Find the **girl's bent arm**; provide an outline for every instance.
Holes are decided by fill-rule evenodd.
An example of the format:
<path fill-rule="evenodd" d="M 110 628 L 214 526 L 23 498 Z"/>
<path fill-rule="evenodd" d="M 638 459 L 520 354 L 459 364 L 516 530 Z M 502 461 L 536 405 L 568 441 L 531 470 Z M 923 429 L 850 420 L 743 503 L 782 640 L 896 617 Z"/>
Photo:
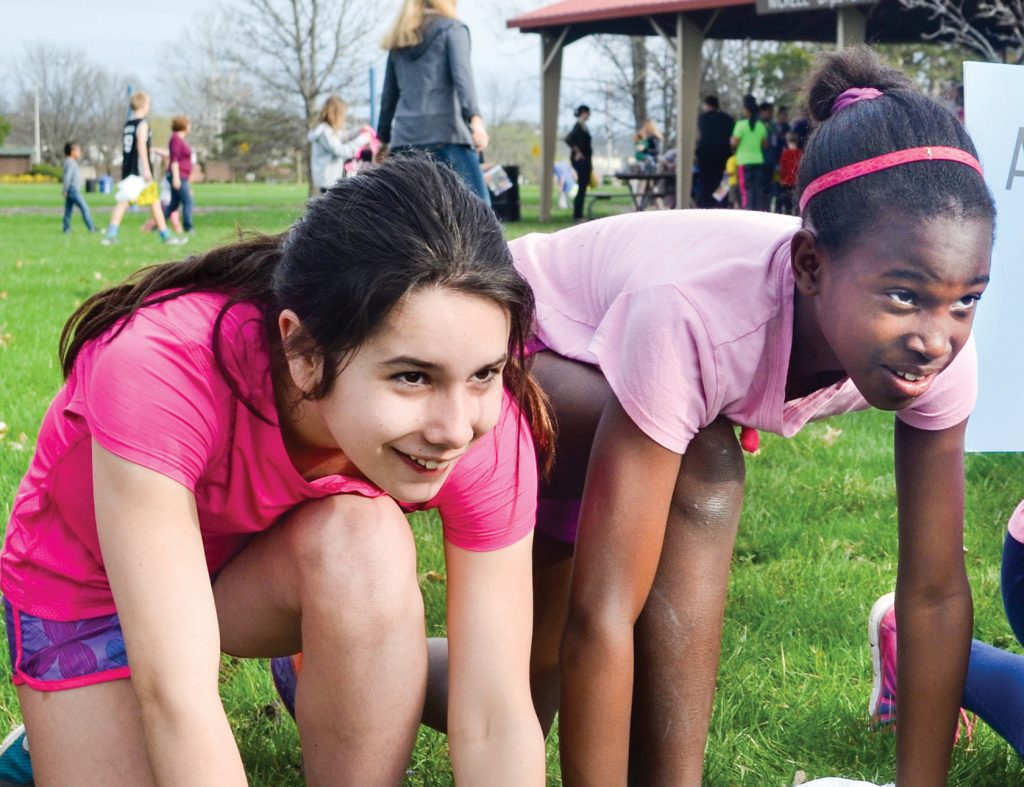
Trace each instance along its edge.
<path fill-rule="evenodd" d="M 544 785 L 545 775 L 545 746 L 530 694 L 529 670 L 532 618 L 531 562 L 532 535 L 508 547 L 490 552 L 472 552 L 445 542 L 448 583 L 449 683 L 448 737 L 455 777 L 459 785 Z"/>
<path fill-rule="evenodd" d="M 163 475 L 115 456 L 93 441 L 93 481 L 97 525 L 103 558 L 123 631 L 134 688 L 140 704 L 151 767 L 158 784 L 245 785 L 246 777 L 218 692 L 219 644 L 218 624 L 193 495 L 189 490 Z"/>
<path fill-rule="evenodd" d="M 634 625 L 648 597 L 660 559 L 669 510 L 682 458 L 648 438 L 632 421 L 614 397 L 606 407 L 595 436 L 585 487 L 572 579 L 569 614 L 561 651 L 562 694 L 560 724 L 563 776 L 567 785 L 619 785 L 626 784 L 634 665 Z"/>
<path fill-rule="evenodd" d="M 972 605 L 963 556 L 964 469 L 963 460 L 965 423 L 935 432 L 916 429 L 897 420 L 895 435 L 895 462 L 899 517 L 899 558 L 896 597 L 898 630 L 897 687 L 897 782 L 898 786 L 945 784 L 970 649 Z"/>

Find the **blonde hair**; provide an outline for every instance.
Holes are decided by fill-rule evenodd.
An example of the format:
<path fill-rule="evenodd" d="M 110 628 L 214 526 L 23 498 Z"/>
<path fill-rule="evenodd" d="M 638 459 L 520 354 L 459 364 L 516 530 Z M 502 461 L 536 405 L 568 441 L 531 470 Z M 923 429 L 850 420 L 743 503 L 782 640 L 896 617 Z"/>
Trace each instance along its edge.
<path fill-rule="evenodd" d="M 641 131 L 648 135 L 652 135 L 656 137 L 660 140 L 664 140 L 664 137 L 653 118 L 647 118 L 644 122 Z"/>
<path fill-rule="evenodd" d="M 425 13 L 430 11 L 449 18 L 457 18 L 455 5 L 458 0 L 404 0 L 403 5 L 394 23 L 381 41 L 381 48 L 388 50 L 396 50 L 416 45 L 422 41 L 422 33 Z"/>
<path fill-rule="evenodd" d="M 129 104 L 133 111 L 138 111 L 145 105 L 150 103 L 150 97 L 148 93 L 144 91 L 139 91 L 132 93 L 129 99 Z"/>
<path fill-rule="evenodd" d="M 326 123 L 336 130 L 341 128 L 344 124 L 348 106 L 344 100 L 335 95 L 331 95 L 326 100 L 320 113 L 319 120 L 320 123 Z"/>

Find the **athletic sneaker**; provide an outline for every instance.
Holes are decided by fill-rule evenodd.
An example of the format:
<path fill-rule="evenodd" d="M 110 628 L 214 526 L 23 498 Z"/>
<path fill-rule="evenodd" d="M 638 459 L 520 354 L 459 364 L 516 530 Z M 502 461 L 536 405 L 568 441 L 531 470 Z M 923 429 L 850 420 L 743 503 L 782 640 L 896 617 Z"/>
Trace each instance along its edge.
<path fill-rule="evenodd" d="M 118 237 L 116 236 L 105 235 L 101 240 L 101 245 L 107 246 L 114 245 L 118 244 Z"/>
<path fill-rule="evenodd" d="M 896 594 L 888 593 L 879 598 L 874 604 L 870 612 L 868 622 L 868 635 L 872 662 L 873 680 L 868 712 L 874 728 L 895 724 L 896 714 L 896 628 L 894 602 Z"/>
<path fill-rule="evenodd" d="M 184 245 L 188 243 L 189 239 L 187 236 L 177 236 L 169 235 L 161 241 L 167 245 Z"/>
<path fill-rule="evenodd" d="M 33 781 L 33 776 L 27 736 L 24 724 L 20 724 L 10 732 L 0 745 L 0 785 L 31 785 Z"/>
<path fill-rule="evenodd" d="M 294 719 L 295 713 L 295 698 L 297 683 L 297 678 L 301 665 L 302 654 L 297 654 L 293 656 L 273 658 L 270 665 L 273 681 L 280 697 L 285 707 Z"/>
<path fill-rule="evenodd" d="M 869 614 L 868 625 L 868 635 L 872 661 L 873 679 L 868 711 L 872 726 L 877 729 L 888 727 L 895 731 L 897 700 L 897 632 L 894 602 L 895 593 L 887 593 L 876 600 Z M 961 708 L 954 738 L 955 742 L 960 740 L 962 730 L 970 740 L 973 734 L 976 718 Z"/>

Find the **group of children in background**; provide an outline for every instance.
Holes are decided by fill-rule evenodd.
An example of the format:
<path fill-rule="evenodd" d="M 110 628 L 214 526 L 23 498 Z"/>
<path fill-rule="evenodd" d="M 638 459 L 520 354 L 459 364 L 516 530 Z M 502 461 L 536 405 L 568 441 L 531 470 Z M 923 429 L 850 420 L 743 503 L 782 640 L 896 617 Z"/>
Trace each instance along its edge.
<path fill-rule="evenodd" d="M 734 153 L 727 159 L 725 174 L 728 185 L 727 200 L 721 200 L 730 207 L 768 211 L 788 215 L 797 215 L 797 207 L 794 202 L 797 172 L 807 137 L 807 121 L 802 119 L 791 125 L 787 106 L 779 106 L 778 112 L 769 101 L 758 105 L 751 95 L 744 98 L 744 117 L 734 126 Z M 751 182 L 743 182 L 743 175 Z"/>
<path fill-rule="evenodd" d="M 560 763 L 565 784 L 700 784 L 714 693 L 731 558 L 744 494 L 744 458 L 759 430 L 790 437 L 811 421 L 868 407 L 894 412 L 899 561 L 895 607 L 877 607 L 881 674 L 893 665 L 898 611 L 900 683 L 879 683 L 890 717 L 899 698 L 897 783 L 944 784 L 965 676 L 997 674 L 971 650 L 971 598 L 963 559 L 964 431 L 978 391 L 972 317 L 988 283 L 995 214 L 973 143 L 959 120 L 863 47 L 823 56 L 808 81 L 808 110 L 817 126 L 803 157 L 778 155 L 800 196 L 800 218 L 719 210 L 634 213 L 506 242 L 492 212 L 448 170 L 420 157 L 395 158 L 361 176 L 334 182 L 285 233 L 240 240 L 181 262 L 152 267 L 82 303 L 65 327 L 60 352 L 65 381 L 42 424 L 36 453 L 15 498 L 0 564 L 12 669 L 42 783 L 65 784 L 87 772 L 99 783 L 245 783 L 244 768 L 216 687 L 220 655 L 285 658 L 309 783 L 401 783 L 421 720 L 447 732 L 456 782 L 544 784 L 546 734 L 559 712 Z M 413 542 L 404 512 L 439 509 L 445 544 L 448 639 L 426 641 Z M 145 148 L 147 99 L 130 120 L 136 153 Z M 1014 592 L 1020 557 L 1007 551 L 1003 594 Z M 753 111 L 736 126 L 765 150 Z M 749 184 L 763 175 L 741 158 L 738 175 Z"/>
<path fill-rule="evenodd" d="M 131 113 L 123 128 L 121 178 L 117 185 L 116 203 L 102 241 L 103 245 L 112 245 L 118 242 L 121 221 L 130 207 L 150 208 L 151 216 L 142 226 L 143 231 L 157 230 L 161 240 L 170 245 L 183 245 L 193 231 L 193 197 L 190 183 L 193 169 L 193 153 L 185 138 L 191 132 L 191 120 L 186 116 L 175 116 L 171 123 L 171 134 L 167 148 L 152 147 L 152 132 L 146 119 L 150 110 L 150 97 L 143 91 L 138 91 L 130 97 Z M 80 164 L 82 152 L 79 142 L 71 141 L 65 145 L 62 190 L 65 201 L 63 232 L 70 233 L 74 208 L 78 208 L 89 232 L 97 231 L 84 197 Z M 165 177 L 163 184 L 157 182 L 151 155 L 156 154 L 166 162 Z M 179 234 L 173 236 L 167 227 L 168 220 Z"/>

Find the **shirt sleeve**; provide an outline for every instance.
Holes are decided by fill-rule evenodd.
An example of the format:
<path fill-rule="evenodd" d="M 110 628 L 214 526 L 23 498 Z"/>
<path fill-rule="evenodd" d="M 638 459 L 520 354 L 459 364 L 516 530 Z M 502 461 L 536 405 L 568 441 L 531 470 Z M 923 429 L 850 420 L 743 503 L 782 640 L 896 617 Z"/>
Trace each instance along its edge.
<path fill-rule="evenodd" d="M 974 408 L 978 393 L 977 372 L 977 353 L 973 333 L 963 348 L 950 365 L 938 375 L 931 387 L 911 407 L 898 411 L 896 415 L 903 422 L 918 429 L 936 431 L 952 427 L 966 420 Z"/>
<path fill-rule="evenodd" d="M 478 441 L 457 464 L 435 501 L 442 520 L 445 539 L 459 548 L 480 552 L 497 550 L 515 544 L 533 530 L 536 518 L 537 484 L 536 454 L 529 425 L 516 404 L 506 392 L 498 423 L 493 430 Z"/>
<path fill-rule="evenodd" d="M 81 387 L 81 406 L 93 437 L 102 447 L 119 457 L 167 476 L 194 492 L 198 481 L 217 447 L 220 434 L 216 405 L 215 374 L 211 350 L 178 337 L 166 327 L 153 322 L 145 315 L 137 314 L 120 334 L 93 350 L 92 363 L 85 369 Z"/>
<path fill-rule="evenodd" d="M 468 124 L 472 117 L 480 114 L 476 96 L 471 67 L 470 44 L 470 35 L 468 27 L 463 24 L 456 24 L 451 27 L 447 34 L 447 50 L 450 72 L 458 101 L 462 118 Z"/>
<path fill-rule="evenodd" d="M 381 105 L 377 131 L 378 137 L 383 144 L 389 144 L 391 137 L 392 125 L 400 94 L 397 78 L 393 61 L 393 55 L 389 53 L 387 60 L 381 99 Z"/>
<path fill-rule="evenodd" d="M 716 413 L 719 386 L 713 350 L 703 321 L 676 287 L 664 283 L 619 295 L 603 317 L 590 346 L 604 375 L 626 413 L 646 435 L 667 449 L 682 454 L 697 431 L 711 421 Z"/>

